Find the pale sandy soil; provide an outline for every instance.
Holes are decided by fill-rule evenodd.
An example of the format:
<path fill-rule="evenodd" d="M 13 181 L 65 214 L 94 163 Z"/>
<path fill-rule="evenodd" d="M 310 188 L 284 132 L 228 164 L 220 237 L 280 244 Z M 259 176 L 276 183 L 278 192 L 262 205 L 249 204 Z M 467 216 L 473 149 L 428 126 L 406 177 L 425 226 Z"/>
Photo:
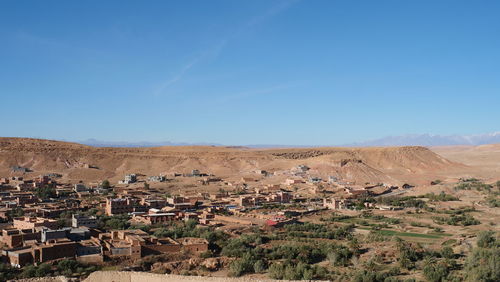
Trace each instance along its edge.
<path fill-rule="evenodd" d="M 455 146 L 435 147 L 429 148 L 434 152 L 452 161 L 461 163 L 469 166 L 468 176 L 476 176 L 490 180 L 492 182 L 500 179 L 500 144 L 491 144 L 493 145 L 469 146 Z"/>
<path fill-rule="evenodd" d="M 223 282 L 247 282 L 270 281 L 277 281 L 279 280 L 274 280 L 262 278 L 251 278 L 247 277 L 235 278 L 222 277 L 190 276 L 186 276 L 163 274 L 156 274 L 141 272 L 130 272 L 108 271 L 99 271 L 91 274 L 88 278 L 83 281 L 88 282 L 99 282 L 103 281 L 128 282 L 141 282 L 145 281 L 152 282 L 173 282 L 177 281 L 194 282 L 204 281 Z M 307 281 L 306 279 L 301 281 Z"/>

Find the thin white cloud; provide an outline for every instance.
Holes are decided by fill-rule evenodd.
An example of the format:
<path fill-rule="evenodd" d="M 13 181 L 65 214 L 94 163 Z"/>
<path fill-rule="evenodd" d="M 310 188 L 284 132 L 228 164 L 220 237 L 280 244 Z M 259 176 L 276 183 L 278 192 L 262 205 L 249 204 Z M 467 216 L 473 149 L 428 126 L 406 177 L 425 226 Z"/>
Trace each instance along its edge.
<path fill-rule="evenodd" d="M 209 58 L 216 58 L 222 50 L 226 44 L 228 40 L 221 40 L 219 43 L 206 50 L 198 55 L 193 59 L 182 67 L 176 74 L 165 81 L 154 91 L 154 96 L 158 96 L 164 93 L 167 88 L 183 79 L 183 78 L 188 72 L 191 69 L 200 62 Z"/>
<path fill-rule="evenodd" d="M 200 58 L 196 58 L 190 62 L 182 67 L 178 73 L 173 77 L 165 81 L 154 91 L 154 95 L 157 96 L 163 93 L 165 89 L 182 79 L 186 72 L 190 70 L 193 66 L 197 64 Z"/>
<path fill-rule="evenodd" d="M 173 76 L 164 81 L 154 92 L 155 97 L 164 93 L 167 88 L 182 80 L 187 73 L 197 64 L 209 58 L 213 59 L 217 58 L 229 41 L 242 34 L 248 30 L 268 20 L 286 9 L 295 3 L 301 0 L 291 0 L 289 1 L 283 1 L 267 10 L 265 13 L 256 16 L 252 18 L 247 22 L 226 38 L 221 40 L 215 45 L 208 49 L 202 52 L 191 61 L 185 65 Z"/>
<path fill-rule="evenodd" d="M 299 0 L 292 0 L 288 1 L 282 1 L 277 4 L 278 5 L 273 6 L 264 13 L 256 16 L 248 21 L 240 30 L 240 31 L 244 31 L 244 30 L 258 25 L 264 22 L 283 11 L 287 9 L 291 6 L 297 2 L 301 1 Z"/>

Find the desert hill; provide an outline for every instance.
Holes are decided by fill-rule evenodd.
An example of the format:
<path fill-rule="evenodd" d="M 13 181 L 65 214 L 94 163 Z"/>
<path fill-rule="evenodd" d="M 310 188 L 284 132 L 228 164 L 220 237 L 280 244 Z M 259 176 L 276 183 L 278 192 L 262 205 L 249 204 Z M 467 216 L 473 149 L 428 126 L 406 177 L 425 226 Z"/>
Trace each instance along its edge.
<path fill-rule="evenodd" d="M 354 180 L 358 182 L 397 182 L 410 181 L 423 183 L 445 173 L 465 170 L 467 166 L 449 160 L 424 147 L 342 148 L 253 149 L 237 147 L 207 146 L 174 146 L 139 148 L 93 147 L 75 143 L 27 138 L 0 138 L 0 175 L 14 175 L 10 167 L 17 166 L 29 168 L 34 176 L 46 173 L 62 173 L 65 179 L 72 180 L 97 181 L 105 179 L 117 180 L 127 173 L 140 173 L 146 175 L 154 175 L 178 172 L 189 172 L 192 168 L 224 177 L 249 174 L 256 169 L 264 169 L 272 172 L 288 170 L 300 164 L 304 164 L 310 167 L 314 173 L 324 177 L 335 175 L 347 180 Z"/>
<path fill-rule="evenodd" d="M 468 146 L 448 146 L 432 147 L 431 150 L 453 161 L 463 163 L 472 168 L 470 169 L 483 177 L 494 179 L 500 179 L 500 144 L 488 144 L 490 145 Z"/>

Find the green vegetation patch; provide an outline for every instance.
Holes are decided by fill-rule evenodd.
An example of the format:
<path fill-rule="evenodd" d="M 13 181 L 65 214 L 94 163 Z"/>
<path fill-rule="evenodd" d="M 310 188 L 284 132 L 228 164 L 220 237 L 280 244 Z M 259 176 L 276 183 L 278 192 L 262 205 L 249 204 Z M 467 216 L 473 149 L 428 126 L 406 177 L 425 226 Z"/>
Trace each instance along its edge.
<path fill-rule="evenodd" d="M 455 239 L 450 239 L 445 241 L 441 244 L 444 246 L 447 246 L 452 245 L 457 243 L 457 240 Z"/>
<path fill-rule="evenodd" d="M 459 198 L 449 194 L 444 193 L 446 192 L 441 192 L 438 194 L 432 193 L 428 193 L 424 195 L 424 197 L 429 199 L 429 200 L 434 202 L 439 201 L 458 201 L 459 199 Z"/>
<path fill-rule="evenodd" d="M 482 191 L 491 192 L 493 188 L 493 185 L 486 184 L 477 179 L 473 178 L 468 178 L 470 179 L 461 179 L 460 183 L 453 188 L 457 191 L 462 190 L 474 190 L 482 192 Z"/>
<path fill-rule="evenodd" d="M 430 234 L 415 233 L 409 232 L 400 232 L 392 230 L 387 230 L 383 229 L 385 230 L 375 230 L 374 232 L 385 236 L 408 237 L 426 238 L 429 239 L 440 239 L 443 237 L 448 236 L 448 234 L 434 234 L 436 233 Z M 372 229 L 368 228 L 359 227 L 359 229 L 367 230 L 371 230 Z"/>

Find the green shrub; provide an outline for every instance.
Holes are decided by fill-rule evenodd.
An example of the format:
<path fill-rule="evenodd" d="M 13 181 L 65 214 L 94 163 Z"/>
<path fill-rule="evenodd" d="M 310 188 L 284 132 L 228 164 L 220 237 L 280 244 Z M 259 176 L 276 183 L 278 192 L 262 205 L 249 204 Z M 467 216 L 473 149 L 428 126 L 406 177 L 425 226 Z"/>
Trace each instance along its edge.
<path fill-rule="evenodd" d="M 419 261 L 423 256 L 423 254 L 415 248 L 409 243 L 404 241 L 399 238 L 396 237 L 396 241 L 399 254 L 398 255 L 398 260 L 400 267 L 407 269 L 413 269 L 415 266 L 415 262 Z"/>
<path fill-rule="evenodd" d="M 345 247 L 345 246 L 340 245 L 330 251 L 329 255 L 328 253 L 328 258 L 330 262 L 333 266 L 344 266 L 348 265 L 353 254 L 352 251 Z"/>
<path fill-rule="evenodd" d="M 254 267 L 255 261 L 249 255 L 245 255 L 243 258 L 233 261 L 230 265 L 230 274 L 231 276 L 235 276 L 237 277 L 247 273 L 253 273 L 254 271 Z"/>
<path fill-rule="evenodd" d="M 70 273 L 75 272 L 77 267 L 81 266 L 80 265 L 77 261 L 68 259 L 65 259 L 58 262 L 57 265 L 58 270 L 64 273 Z"/>
<path fill-rule="evenodd" d="M 258 260 L 254 263 L 253 268 L 253 269 L 255 273 L 259 273 L 263 272 L 267 269 L 267 265 L 265 261 L 263 260 Z"/>
<path fill-rule="evenodd" d="M 283 263 L 273 263 L 269 268 L 268 276 L 273 279 L 294 280 L 304 280 L 323 279 L 327 279 L 329 274 L 325 268 L 318 266 L 312 266 L 307 264 L 301 263 L 296 265 L 289 262 Z"/>
<path fill-rule="evenodd" d="M 497 196 L 490 196 L 492 197 L 488 197 L 486 200 L 487 205 L 492 208 L 500 207 L 500 198 Z"/>
<path fill-rule="evenodd" d="M 351 237 L 354 225 L 349 225 L 339 226 L 332 228 L 326 225 L 322 224 L 307 223 L 301 224 L 292 224 L 285 227 L 288 236 L 292 237 L 313 238 L 337 239 L 339 240 Z"/>
<path fill-rule="evenodd" d="M 46 186 L 38 188 L 35 189 L 35 195 L 39 198 L 43 200 L 48 200 L 48 199 L 57 197 L 56 191 L 55 188 L 49 185 L 46 185 Z"/>
<path fill-rule="evenodd" d="M 426 279 L 431 282 L 438 282 L 445 281 L 449 274 L 450 270 L 448 266 L 443 262 L 438 262 L 433 259 L 427 259 L 424 264 L 423 273 Z"/>
<path fill-rule="evenodd" d="M 466 226 L 473 225 L 477 225 L 481 223 L 480 221 L 476 219 L 472 216 L 468 214 L 458 215 L 453 214 L 449 217 L 440 217 L 436 216 L 432 217 L 433 221 L 438 224 L 445 224 L 457 226 L 459 225 Z"/>
<path fill-rule="evenodd" d="M 496 247 L 487 249 L 478 247 L 473 249 L 472 253 L 466 260 L 464 267 L 465 277 L 467 281 L 480 281 L 491 282 L 500 281 L 500 248 Z"/>
<path fill-rule="evenodd" d="M 47 276 L 52 273 L 50 265 L 43 263 L 38 266 L 30 265 L 24 267 L 22 271 L 20 276 L 23 278 L 42 277 L 43 277 Z"/>
<path fill-rule="evenodd" d="M 102 180 L 101 186 L 103 189 L 107 189 L 111 188 L 110 182 L 108 180 L 104 180 L 103 182 Z"/>
<path fill-rule="evenodd" d="M 431 201 L 457 201 L 459 200 L 458 197 L 444 193 L 445 192 L 440 192 L 439 194 L 429 193 L 425 194 L 424 197 L 429 199 Z"/>
<path fill-rule="evenodd" d="M 458 184 L 453 188 L 456 190 L 472 190 L 490 192 L 493 187 L 492 185 L 482 183 L 482 182 L 477 179 L 473 178 L 469 179 L 467 179 L 460 181 L 462 182 Z"/>
<path fill-rule="evenodd" d="M 403 207 L 426 208 L 426 204 L 424 200 L 418 199 L 414 196 L 407 196 L 405 197 L 387 197 L 377 198 L 377 203 L 387 205 Z"/>
<path fill-rule="evenodd" d="M 37 267 L 33 265 L 28 265 L 24 267 L 22 272 L 21 275 L 22 278 L 27 278 L 36 277 L 37 269 Z"/>
<path fill-rule="evenodd" d="M 388 240 L 385 236 L 381 234 L 381 233 L 374 230 L 371 230 L 369 234 L 366 237 L 366 241 L 371 242 L 382 242 Z"/>
<path fill-rule="evenodd" d="M 496 246 L 497 245 L 497 241 L 495 237 L 495 232 L 491 231 L 483 231 L 478 234 L 477 245 L 478 247 L 485 248 L 491 248 Z"/>
<path fill-rule="evenodd" d="M 0 262 L 0 281 L 5 281 L 9 280 L 14 279 L 16 274 L 16 270 L 14 269 L 8 264 Z"/>
<path fill-rule="evenodd" d="M 452 248 L 448 246 L 444 246 L 441 251 L 440 253 L 443 258 L 452 259 L 456 256 L 455 255 Z"/>
<path fill-rule="evenodd" d="M 24 211 L 22 207 L 18 207 L 11 209 L 7 211 L 7 217 L 11 219 L 15 217 L 20 217 L 24 215 Z"/>
<path fill-rule="evenodd" d="M 354 273 L 354 275 L 351 281 L 356 282 L 393 282 L 398 281 L 391 272 L 391 271 L 386 272 L 374 271 L 366 270 L 362 270 Z"/>

